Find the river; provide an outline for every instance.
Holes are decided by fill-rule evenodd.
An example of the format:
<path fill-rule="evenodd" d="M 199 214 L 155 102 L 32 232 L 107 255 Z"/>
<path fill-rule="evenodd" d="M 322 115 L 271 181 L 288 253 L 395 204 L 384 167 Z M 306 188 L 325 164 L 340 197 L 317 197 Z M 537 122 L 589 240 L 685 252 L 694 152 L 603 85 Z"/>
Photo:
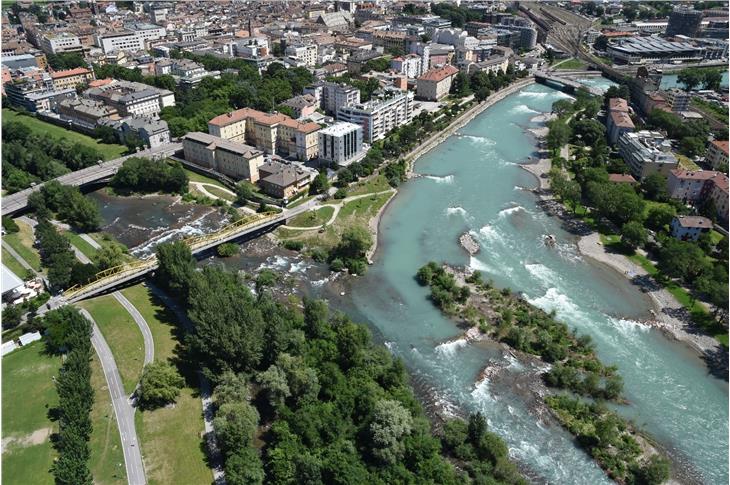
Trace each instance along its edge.
<path fill-rule="evenodd" d="M 574 236 L 562 230 L 560 221 L 542 213 L 533 194 L 523 189 L 536 186 L 535 178 L 518 166 L 534 153 L 535 141 L 526 129 L 540 127 L 530 120 L 566 95 L 542 85 L 529 86 L 491 107 L 416 163 L 415 171 L 423 175 L 403 185 L 383 216 L 376 261 L 365 276 L 352 280 L 328 274 L 325 268 L 292 252 L 275 248 L 264 238 L 245 244 L 239 256 L 222 260 L 211 257 L 200 264 L 223 263 L 230 268 L 253 272 L 268 267 L 285 274 L 289 290 L 327 297 L 332 305 L 348 312 L 355 320 L 370 324 L 377 338 L 406 363 L 426 404 L 444 415 L 480 411 L 487 416 L 490 427 L 507 441 L 511 452 L 536 483 L 573 484 L 611 483 L 606 476 L 555 421 L 537 414 L 522 376 L 545 368 L 515 359 L 497 345 L 460 339 L 461 331 L 427 300 L 427 291 L 412 278 L 419 267 L 432 259 L 480 269 L 500 287 L 509 287 L 524 294 L 529 301 L 546 310 L 552 310 L 572 328 L 591 336 L 604 363 L 617 365 L 625 381 L 625 394 L 630 403 L 617 409 L 655 437 L 681 467 L 680 475 L 707 484 L 727 484 L 728 412 L 728 384 L 709 375 L 703 362 L 684 346 L 637 322 L 647 317 L 651 302 L 621 275 L 578 254 Z M 139 240 L 151 235 L 157 242 L 221 224 L 208 209 L 175 203 L 172 198 L 135 198 L 129 203 L 97 191 L 93 196 L 101 203 L 108 230 L 143 254 L 152 246 Z M 458 244 L 458 235 L 469 230 L 480 243 L 481 252 L 470 259 Z M 543 234 L 555 234 L 559 243 L 552 250 L 542 245 Z M 481 371 L 490 366 L 502 366 L 503 372 L 485 379 Z"/>
<path fill-rule="evenodd" d="M 445 142 L 416 162 L 415 172 L 427 175 L 405 184 L 381 221 L 381 245 L 372 269 L 353 286 L 353 303 L 358 315 L 372 323 L 395 353 L 402 357 L 419 381 L 426 382 L 443 405 L 485 412 L 493 429 L 506 439 L 513 455 L 549 483 L 600 483 L 605 477 L 560 429 L 546 428 L 523 407 L 513 388 L 477 378 L 491 359 L 515 367 L 508 357 L 462 340 L 443 345 L 461 332 L 426 300 L 427 291 L 412 279 L 417 269 L 429 260 L 444 261 L 481 270 L 498 285 L 522 291 L 531 302 L 546 310 L 554 310 L 569 326 L 594 338 L 599 356 L 605 363 L 617 365 L 625 380 L 625 393 L 630 403 L 618 410 L 651 433 L 687 472 L 709 484 L 727 483 L 728 411 L 727 383 L 709 375 L 703 363 L 682 345 L 672 342 L 656 331 L 635 321 L 646 316 L 651 304 L 623 276 L 579 256 L 573 237 L 562 229 L 559 221 L 544 214 L 536 205 L 536 197 L 522 188 L 535 186 L 535 179 L 518 166 L 532 154 L 535 144 L 525 129 L 539 126 L 529 121 L 539 113 L 548 111 L 553 102 L 566 95 L 535 84 L 493 106 Z M 468 230 L 479 240 L 482 252 L 470 259 L 457 244 L 458 235 Z M 542 234 L 556 234 L 559 243 L 554 250 L 542 245 Z"/>

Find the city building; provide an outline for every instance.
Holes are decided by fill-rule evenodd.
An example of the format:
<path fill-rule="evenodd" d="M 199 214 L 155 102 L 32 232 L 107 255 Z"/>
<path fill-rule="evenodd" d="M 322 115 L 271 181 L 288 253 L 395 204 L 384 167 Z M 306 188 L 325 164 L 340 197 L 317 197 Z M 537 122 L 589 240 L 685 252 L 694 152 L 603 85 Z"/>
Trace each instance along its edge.
<path fill-rule="evenodd" d="M 301 44 L 297 45 L 291 45 L 286 47 L 285 54 L 288 58 L 294 60 L 298 64 L 305 67 L 314 67 L 317 63 L 318 47 L 314 44 Z"/>
<path fill-rule="evenodd" d="M 131 22 L 124 25 L 125 29 L 135 34 L 145 41 L 152 41 L 165 38 L 167 34 L 166 29 L 161 26 L 143 22 Z"/>
<path fill-rule="evenodd" d="M 687 241 L 696 241 L 703 233 L 707 233 L 712 229 L 713 225 L 711 220 L 705 217 L 699 216 L 690 216 L 678 215 L 673 218 L 670 225 L 671 231 L 671 235 L 678 240 Z"/>
<path fill-rule="evenodd" d="M 677 159 L 671 151 L 671 144 L 660 132 L 644 131 L 625 133 L 618 139 L 619 153 L 629 167 L 633 176 L 639 180 L 654 173 L 659 173 L 667 177 L 671 170 L 676 168 L 678 164 Z"/>
<path fill-rule="evenodd" d="M 607 53 L 616 64 L 635 64 L 658 63 L 667 64 L 689 62 L 700 62 L 704 57 L 704 49 L 685 42 L 674 42 L 655 37 L 629 38 L 609 43 Z"/>
<path fill-rule="evenodd" d="M 446 65 L 439 68 L 430 69 L 417 79 L 417 94 L 420 99 L 435 101 L 440 99 L 449 93 L 451 86 L 452 80 L 456 75 L 459 72 L 457 68 L 451 65 Z"/>
<path fill-rule="evenodd" d="M 274 197 L 280 198 L 286 201 L 292 198 L 297 194 L 308 189 L 311 179 L 310 173 L 298 166 L 290 164 L 285 164 L 274 161 L 269 161 L 259 167 L 260 178 L 258 183 L 265 193 Z"/>
<path fill-rule="evenodd" d="M 62 120 L 70 122 L 72 125 L 85 131 L 93 131 L 98 125 L 100 120 L 104 119 L 109 120 L 117 120 L 120 118 L 116 109 L 94 100 L 83 98 L 75 99 L 64 99 L 58 102 L 56 109 Z"/>
<path fill-rule="evenodd" d="M 41 37 L 40 48 L 47 54 L 55 54 L 71 52 L 78 52 L 84 49 L 78 36 L 67 32 L 50 32 L 45 34 Z"/>
<path fill-rule="evenodd" d="M 128 117 L 121 121 L 119 129 L 121 142 L 126 144 L 126 140 L 131 136 L 135 136 L 143 142 L 147 147 L 154 148 L 170 142 L 170 132 L 166 121 L 149 117 L 137 116 Z"/>
<path fill-rule="evenodd" d="M 162 108 L 175 105 L 174 93 L 170 91 L 153 87 L 145 84 L 127 81 L 117 81 L 91 88 L 84 92 L 84 96 L 104 103 L 117 109 L 121 116 L 144 115 L 158 115 Z"/>
<path fill-rule="evenodd" d="M 363 142 L 363 130 L 361 126 L 353 123 L 343 122 L 339 122 L 319 131 L 318 135 L 319 139 L 319 159 L 328 162 L 334 162 L 341 166 L 345 166 L 350 164 L 361 155 Z"/>
<path fill-rule="evenodd" d="M 689 37 L 697 37 L 701 24 L 703 15 L 701 11 L 696 10 L 683 6 L 676 6 L 670 14 L 665 34 L 669 36 L 683 35 Z"/>
<path fill-rule="evenodd" d="M 185 135 L 182 139 L 185 160 L 205 168 L 214 170 L 235 179 L 246 179 L 253 183 L 259 180 L 259 167 L 264 164 L 264 155 L 262 151 L 253 147 L 200 132 L 192 132 Z"/>
<path fill-rule="evenodd" d="M 72 69 L 68 70 L 56 71 L 51 74 L 54 89 L 61 90 L 61 89 L 74 88 L 79 85 L 87 84 L 90 81 L 94 79 L 93 71 L 82 67 Z"/>
<path fill-rule="evenodd" d="M 97 36 L 96 45 L 100 47 L 105 54 L 119 50 L 136 51 L 145 50 L 145 38 L 132 31 L 121 31 L 123 32 L 118 32 L 103 34 Z"/>
<path fill-rule="evenodd" d="M 322 81 L 311 86 L 305 87 L 303 93 L 310 94 L 319 100 L 320 106 L 327 114 L 334 115 L 342 108 L 356 105 L 360 103 L 360 90 L 347 84 Z"/>
<path fill-rule="evenodd" d="M 628 132 L 633 132 L 635 128 L 634 124 L 629 114 L 629 110 L 627 100 L 620 98 L 611 98 L 609 101 L 609 109 L 607 117 L 607 132 L 609 141 L 612 145 L 616 144 L 621 135 Z"/>
<path fill-rule="evenodd" d="M 316 112 L 316 110 L 319 106 L 319 102 L 315 96 L 311 94 L 303 94 L 289 99 L 281 103 L 284 106 L 291 108 L 296 119 L 307 117 Z"/>
<path fill-rule="evenodd" d="M 728 176 L 723 173 L 719 173 L 718 175 L 710 180 L 707 196 L 711 199 L 716 210 L 717 220 L 727 228 L 728 222 L 729 183 Z"/>
<path fill-rule="evenodd" d="M 708 145 L 706 155 L 706 160 L 712 168 L 716 170 L 721 169 L 727 170 L 728 164 L 728 140 L 724 141 L 713 141 Z"/>
<path fill-rule="evenodd" d="M 422 57 L 415 54 L 410 54 L 400 57 L 396 57 L 391 60 L 390 66 L 396 73 L 402 74 L 409 78 L 416 78 L 422 74 Z"/>
<path fill-rule="evenodd" d="M 10 103 L 16 106 L 22 107 L 31 112 L 55 111 L 57 104 L 64 99 L 74 99 L 78 97 L 75 88 L 69 88 L 57 90 L 52 88 L 49 82 L 43 80 L 39 80 L 26 78 L 5 83 L 4 86 L 5 93 Z"/>
<path fill-rule="evenodd" d="M 248 108 L 244 108 L 239 110 L 219 115 L 208 122 L 209 133 L 215 136 L 241 143 L 248 143 L 269 154 L 277 153 L 283 156 L 295 157 L 303 162 L 317 157 L 318 141 L 317 132 L 321 128 L 316 122 L 302 123 L 280 113 L 270 114 Z"/>
<path fill-rule="evenodd" d="M 670 89 L 664 92 L 664 97 L 667 103 L 673 112 L 679 112 L 688 111 L 690 107 L 691 94 L 683 90 L 678 89 L 674 88 L 675 89 Z"/>
<path fill-rule="evenodd" d="M 384 138 L 387 133 L 393 129 L 408 123 L 413 119 L 413 93 L 395 89 L 385 90 L 374 96 L 371 101 L 347 107 L 340 108 L 337 114 L 338 121 L 344 121 L 360 125 L 363 129 L 363 138 L 366 142 L 371 144 L 375 141 Z"/>
<path fill-rule="evenodd" d="M 681 169 L 675 169 L 670 171 L 667 181 L 668 190 L 670 197 L 681 201 L 686 204 L 695 204 L 700 201 L 703 194 L 706 190 L 707 183 L 721 173 L 715 171 L 701 170 L 692 171 Z"/>

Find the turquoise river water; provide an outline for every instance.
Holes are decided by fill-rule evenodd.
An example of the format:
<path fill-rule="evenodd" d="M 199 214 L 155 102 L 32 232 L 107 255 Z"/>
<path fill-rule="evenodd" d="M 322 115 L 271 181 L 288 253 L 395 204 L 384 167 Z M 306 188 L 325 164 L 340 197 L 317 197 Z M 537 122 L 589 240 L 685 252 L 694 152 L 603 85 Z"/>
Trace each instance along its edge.
<path fill-rule="evenodd" d="M 511 454 L 529 469 L 537 482 L 561 484 L 592 484 L 609 482 L 601 470 L 573 443 L 571 436 L 556 426 L 546 425 L 522 398 L 518 376 L 525 366 L 498 348 L 459 338 L 462 332 L 427 301 L 427 291 L 412 279 L 417 269 L 431 259 L 480 269 L 498 285 L 522 292 L 530 302 L 546 310 L 552 310 L 571 327 L 592 337 L 603 362 L 617 365 L 625 381 L 625 394 L 630 403 L 618 410 L 648 431 L 672 456 L 685 475 L 707 484 L 727 484 L 728 414 L 728 384 L 709 375 L 703 363 L 684 346 L 635 321 L 647 317 L 651 306 L 645 296 L 620 274 L 580 257 L 573 237 L 537 207 L 535 195 L 523 189 L 536 186 L 536 178 L 519 167 L 535 151 L 535 140 L 525 129 L 540 126 L 530 120 L 538 114 L 549 110 L 553 102 L 566 95 L 546 87 L 534 84 L 491 107 L 449 139 L 417 161 L 415 171 L 424 175 L 405 184 L 382 217 L 378 257 L 368 273 L 353 284 L 351 304 L 357 318 L 371 322 L 388 347 L 405 361 L 418 383 L 442 409 L 479 410 L 487 415 L 491 427 L 509 443 Z M 470 231 L 481 244 L 481 252 L 470 258 L 456 242 L 463 231 Z M 481 371 L 491 365 L 502 366 L 513 378 L 492 380 Z M 542 244 L 543 234 L 555 234 L 560 244 L 551 249 Z"/>

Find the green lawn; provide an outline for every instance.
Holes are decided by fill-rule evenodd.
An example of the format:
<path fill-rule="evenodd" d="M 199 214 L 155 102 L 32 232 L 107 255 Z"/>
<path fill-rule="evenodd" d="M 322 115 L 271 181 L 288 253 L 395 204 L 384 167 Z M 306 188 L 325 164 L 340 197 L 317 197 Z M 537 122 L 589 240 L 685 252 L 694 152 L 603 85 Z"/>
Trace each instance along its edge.
<path fill-rule="evenodd" d="M 195 182 L 199 182 L 212 184 L 220 187 L 227 188 L 223 183 L 215 179 L 198 173 L 193 171 L 186 168 L 183 168 L 189 179 L 189 181 Z"/>
<path fill-rule="evenodd" d="M 374 216 L 381 207 L 390 199 L 393 194 L 391 192 L 386 194 L 374 195 L 369 197 L 365 197 L 345 203 L 340 211 L 337 219 L 346 218 L 352 216 Z"/>
<path fill-rule="evenodd" d="M 2 264 L 4 265 L 17 276 L 23 280 L 25 276 L 27 271 L 20 263 L 16 258 L 12 256 L 9 252 L 2 250 L 1 253 Z"/>
<path fill-rule="evenodd" d="M 18 233 L 6 234 L 3 238 L 29 265 L 38 271 L 41 271 L 40 256 L 37 250 L 33 247 L 35 239 L 32 227 L 22 221 L 15 219 L 19 229 Z"/>
<path fill-rule="evenodd" d="M 315 197 L 317 196 L 315 195 L 305 195 L 301 197 L 292 202 L 288 205 L 287 204 L 287 208 L 294 208 L 310 200 Z"/>
<path fill-rule="evenodd" d="M 570 59 L 554 67 L 558 70 L 578 70 L 583 69 L 587 66 L 584 62 L 578 59 Z"/>
<path fill-rule="evenodd" d="M 380 192 L 388 190 L 391 188 L 385 176 L 380 174 L 364 182 L 360 182 L 347 189 L 348 196 L 352 196 L 376 192 Z"/>
<path fill-rule="evenodd" d="M 86 256 L 93 261 L 94 258 L 97 252 L 97 249 L 79 235 L 71 231 L 64 231 L 63 234 L 68 239 L 70 243 L 78 249 Z"/>
<path fill-rule="evenodd" d="M 287 224 L 287 226 L 294 227 L 318 227 L 330 220 L 334 212 L 334 207 L 328 206 L 326 207 L 322 207 L 316 210 L 312 210 L 298 215 L 291 219 Z"/>
<path fill-rule="evenodd" d="M 116 363 L 126 392 L 131 394 L 139 381 L 143 367 L 144 355 L 144 343 L 142 334 L 131 316 L 112 295 L 108 295 L 83 301 L 79 305 L 86 309 L 93 317 L 112 351 Z"/>
<path fill-rule="evenodd" d="M 91 452 L 89 466 L 93 476 L 95 485 L 117 484 L 122 485 L 126 483 L 126 472 L 122 447 L 118 428 L 108 388 L 98 356 L 94 351 L 91 363 L 92 374 L 91 383 L 94 390 L 94 404 L 90 415 L 93 427 L 89 445 Z"/>
<path fill-rule="evenodd" d="M 237 197 L 229 191 L 219 188 L 219 186 L 212 187 L 210 186 L 204 186 L 205 190 L 218 197 L 228 201 L 235 201 Z"/>
<path fill-rule="evenodd" d="M 52 378 L 57 375 L 61 364 L 61 357 L 49 356 L 44 353 L 45 345 L 41 342 L 37 342 L 17 350 L 2 358 L 2 430 L 3 440 L 10 438 L 28 439 L 25 444 L 14 443 L 3 446 L 2 459 L 2 483 L 7 484 L 53 484 L 53 479 L 49 471 L 54 459 L 55 453 L 49 439 L 49 432 L 57 430 L 57 426 L 48 419 L 48 410 L 58 404 L 58 399 Z"/>
<path fill-rule="evenodd" d="M 3 107 L 2 112 L 3 120 L 11 120 L 21 122 L 33 131 L 45 136 L 51 136 L 57 138 L 64 138 L 76 143 L 80 143 L 95 149 L 99 151 L 105 160 L 109 160 L 118 158 L 125 153 L 127 149 L 125 146 L 114 144 L 106 144 L 98 142 L 92 137 L 48 123 L 28 115 L 22 115 L 17 112 Z"/>
<path fill-rule="evenodd" d="M 148 480 L 151 485 L 184 483 L 207 484 L 212 482 L 212 473 L 206 463 L 206 459 L 202 446 L 202 437 L 204 430 L 202 415 L 202 405 L 195 388 L 185 387 L 174 406 L 148 411 L 138 411 L 135 416 L 136 426 L 140 441 Z M 176 360 L 180 335 L 180 327 L 174 315 L 144 286 L 140 284 L 123 290 L 124 296 L 128 298 L 144 317 L 150 327 L 155 343 L 155 360 Z M 187 380 L 197 383 L 197 375 Z"/>

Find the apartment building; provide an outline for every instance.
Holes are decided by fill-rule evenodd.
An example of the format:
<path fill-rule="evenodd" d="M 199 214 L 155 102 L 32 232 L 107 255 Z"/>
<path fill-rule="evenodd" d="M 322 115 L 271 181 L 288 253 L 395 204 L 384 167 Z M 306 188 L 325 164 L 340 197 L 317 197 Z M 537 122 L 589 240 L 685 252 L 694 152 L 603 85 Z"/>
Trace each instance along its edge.
<path fill-rule="evenodd" d="M 701 200 L 702 193 L 707 191 L 706 187 L 711 180 L 721 174 L 715 171 L 701 170 L 692 171 L 680 169 L 675 169 L 670 171 L 667 181 L 668 191 L 671 198 L 680 200 L 684 203 L 696 203 Z"/>
<path fill-rule="evenodd" d="M 300 64 L 306 67 L 313 67 L 317 64 L 318 48 L 316 44 L 300 44 L 296 45 L 286 46 L 285 55 L 289 58 L 293 60 L 298 64 Z"/>
<path fill-rule="evenodd" d="M 64 99 L 75 99 L 77 95 L 75 88 L 69 88 L 57 90 L 52 88 L 51 84 L 42 79 L 31 79 L 27 78 L 8 82 L 3 85 L 6 95 L 11 104 L 22 107 L 31 112 L 53 111 L 58 103 Z"/>
<path fill-rule="evenodd" d="M 41 36 L 40 47 L 46 54 L 55 54 L 71 52 L 78 52 L 83 50 L 83 47 L 79 38 L 79 37 L 68 32 L 50 32 Z"/>
<path fill-rule="evenodd" d="M 264 162 L 264 155 L 262 151 L 250 146 L 200 132 L 190 132 L 182 138 L 185 159 L 202 167 L 211 169 L 236 179 L 246 179 L 253 183 L 259 180 L 259 168 Z"/>
<path fill-rule="evenodd" d="M 62 119 L 70 122 L 76 126 L 86 130 L 94 130 L 102 119 L 113 120 L 117 120 L 120 118 L 116 109 L 94 100 L 82 98 L 76 99 L 63 99 L 57 105 L 56 111 L 60 115 Z"/>
<path fill-rule="evenodd" d="M 336 115 L 339 110 L 344 107 L 348 107 L 356 105 L 360 103 L 360 90 L 350 85 L 330 82 L 321 82 L 314 86 L 321 86 L 320 101 L 320 106 L 327 114 Z M 309 91 L 305 88 L 305 94 Z"/>
<path fill-rule="evenodd" d="M 618 139 L 625 133 L 633 132 L 635 128 L 634 124 L 629 114 L 629 110 L 627 100 L 620 98 L 611 98 L 609 101 L 609 108 L 606 122 L 609 142 L 613 145 L 617 143 Z"/>
<path fill-rule="evenodd" d="M 149 115 L 156 116 L 165 107 L 175 105 L 174 92 L 149 86 L 145 84 L 127 81 L 116 81 L 89 89 L 83 94 L 88 98 L 100 101 L 117 109 L 120 114 L 124 116 L 141 115 L 139 116 Z"/>
<path fill-rule="evenodd" d="M 664 92 L 664 97 L 667 103 L 673 112 L 680 112 L 689 110 L 690 106 L 691 96 L 690 94 L 682 90 L 676 89 L 670 89 Z"/>
<path fill-rule="evenodd" d="M 659 173 L 665 176 L 669 176 L 671 170 L 675 169 L 678 164 L 677 159 L 671 151 L 670 141 L 665 139 L 661 133 L 650 131 L 639 131 L 641 132 L 625 133 L 618 140 L 619 153 L 630 168 L 633 176 L 639 180 L 654 173 Z"/>
<path fill-rule="evenodd" d="M 51 76 L 54 89 L 61 90 L 59 89 L 75 88 L 76 86 L 86 84 L 94 79 L 93 71 L 82 67 L 73 69 L 53 72 Z"/>
<path fill-rule="evenodd" d="M 356 159 L 362 154 L 363 134 L 363 130 L 361 126 L 353 123 L 343 122 L 338 122 L 330 126 L 319 131 L 319 159 L 328 162 L 334 162 L 341 166 L 346 166 Z"/>
<path fill-rule="evenodd" d="M 165 38 L 167 34 L 166 29 L 158 25 L 142 22 L 132 22 L 124 25 L 125 29 L 135 34 L 145 41 L 151 41 Z"/>
<path fill-rule="evenodd" d="M 679 215 L 674 217 L 670 224 L 671 234 L 674 238 L 684 241 L 696 241 L 703 233 L 707 233 L 712 229 L 713 225 L 711 220 L 705 217 L 699 216 L 689 216 Z"/>
<path fill-rule="evenodd" d="M 387 133 L 393 129 L 408 123 L 413 119 L 413 93 L 395 89 L 389 89 L 383 91 L 369 102 L 341 108 L 337 112 L 338 121 L 344 121 L 360 125 L 363 129 L 363 137 L 366 142 L 371 144 L 375 141 L 384 138 Z"/>
<path fill-rule="evenodd" d="M 170 132 L 166 121 L 149 117 L 132 116 L 121 121 L 120 128 L 120 133 L 123 143 L 129 136 L 135 136 L 141 140 L 147 147 L 154 148 L 170 142 Z"/>
<path fill-rule="evenodd" d="M 262 150 L 268 154 L 278 153 L 284 156 L 291 156 L 303 161 L 316 158 L 318 149 L 318 140 L 316 132 L 321 128 L 317 123 L 301 123 L 281 113 L 269 114 L 248 108 L 244 108 L 239 110 L 220 115 L 208 121 L 208 130 L 210 134 L 226 139 L 241 143 L 248 143 Z"/>
<path fill-rule="evenodd" d="M 422 57 L 415 54 L 409 54 L 405 56 L 393 58 L 391 61 L 391 68 L 398 73 L 406 76 L 409 78 L 416 78 L 422 74 Z"/>
<path fill-rule="evenodd" d="M 145 49 L 145 39 L 135 32 L 127 31 L 110 33 L 97 36 L 96 45 L 100 47 L 105 54 L 118 50 L 137 51 Z"/>
<path fill-rule="evenodd" d="M 311 179 L 310 174 L 301 167 L 295 165 L 285 164 L 275 161 L 268 161 L 259 168 L 260 175 L 259 184 L 266 194 L 286 200 L 292 199 L 297 193 L 308 189 Z"/>
<path fill-rule="evenodd" d="M 449 93 L 451 86 L 452 80 L 459 71 L 455 66 L 450 65 L 446 65 L 442 67 L 429 70 L 417 79 L 417 93 L 419 98 L 434 101 L 441 99 Z"/>
<path fill-rule="evenodd" d="M 728 166 L 728 141 L 713 141 L 707 146 L 706 160 L 713 169 L 717 169 Z"/>

